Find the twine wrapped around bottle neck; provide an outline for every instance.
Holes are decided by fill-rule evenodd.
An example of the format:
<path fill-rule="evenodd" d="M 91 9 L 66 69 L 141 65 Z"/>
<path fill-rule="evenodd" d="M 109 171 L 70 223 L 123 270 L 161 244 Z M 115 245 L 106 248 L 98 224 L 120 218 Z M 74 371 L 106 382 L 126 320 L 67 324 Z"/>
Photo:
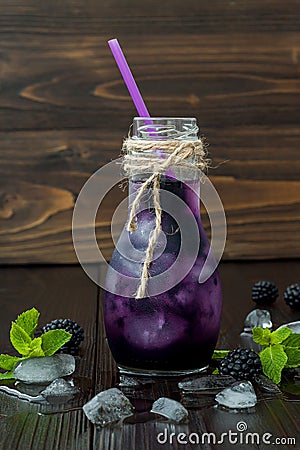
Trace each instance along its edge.
<path fill-rule="evenodd" d="M 152 185 L 153 197 L 155 213 L 155 227 L 150 236 L 149 243 L 145 254 L 140 281 L 135 297 L 137 300 L 146 297 L 146 288 L 149 277 L 149 269 L 155 247 L 161 228 L 161 224 L 162 212 L 160 204 L 160 178 L 169 168 L 179 166 L 187 168 L 204 170 L 208 167 L 209 161 L 206 157 L 206 153 L 202 139 L 191 141 L 174 141 L 169 140 L 161 141 L 148 141 L 129 138 L 124 141 L 122 149 L 123 157 L 123 169 L 126 176 L 131 176 L 142 173 L 152 173 L 142 184 L 131 206 L 127 227 L 127 231 L 132 232 L 136 231 L 135 219 L 138 207 L 142 197 L 148 187 Z M 166 156 L 162 157 L 161 152 Z"/>

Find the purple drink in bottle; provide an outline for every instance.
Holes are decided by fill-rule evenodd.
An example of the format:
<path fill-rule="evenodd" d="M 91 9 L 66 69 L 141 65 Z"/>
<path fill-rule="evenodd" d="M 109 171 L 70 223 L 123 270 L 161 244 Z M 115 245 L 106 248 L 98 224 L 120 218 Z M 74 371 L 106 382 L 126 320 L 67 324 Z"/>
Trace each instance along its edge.
<path fill-rule="evenodd" d="M 204 283 L 199 283 L 198 279 L 207 257 L 210 247 L 201 223 L 199 193 L 200 188 L 199 171 L 188 168 L 183 164 L 178 164 L 160 175 L 161 227 L 149 268 L 149 279 L 144 298 L 135 298 L 135 294 L 141 276 L 143 264 L 151 235 L 155 229 L 156 219 L 153 197 L 153 185 L 149 184 L 142 194 L 136 218 L 136 231 L 123 230 L 111 259 L 107 274 L 104 298 L 104 318 L 108 342 L 113 355 L 121 371 L 128 373 L 137 373 L 149 375 L 174 375 L 191 373 L 201 371 L 208 365 L 217 341 L 220 326 L 222 295 L 219 275 L 216 269 Z M 134 122 L 134 138 L 145 141 L 157 141 L 157 152 L 160 152 L 159 141 L 192 142 L 198 140 L 197 134 L 198 128 L 194 119 L 151 118 L 151 127 L 148 119 L 136 118 Z M 134 174 L 129 178 L 130 208 L 143 184 L 152 173 L 135 170 Z M 174 269 L 180 258 L 180 264 Z"/>

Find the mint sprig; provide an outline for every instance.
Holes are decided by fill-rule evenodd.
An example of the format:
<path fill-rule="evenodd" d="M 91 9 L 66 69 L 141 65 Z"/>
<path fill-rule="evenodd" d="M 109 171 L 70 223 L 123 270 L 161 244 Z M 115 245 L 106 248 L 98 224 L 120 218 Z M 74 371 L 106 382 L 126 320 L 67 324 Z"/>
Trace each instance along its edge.
<path fill-rule="evenodd" d="M 0 374 L 0 380 L 5 380 L 14 379 L 13 371 L 15 367 L 19 362 L 29 358 L 51 356 L 54 354 L 71 339 L 72 334 L 62 329 L 51 330 L 41 335 L 40 337 L 34 338 L 34 333 L 38 325 L 38 321 L 40 314 L 35 308 L 32 308 L 19 315 L 16 320 L 12 323 L 10 331 L 10 340 L 12 345 L 21 357 L 4 354 L 0 354 L 0 368 L 5 370 L 6 372 Z"/>
<path fill-rule="evenodd" d="M 300 334 L 293 333 L 291 329 L 286 326 L 272 332 L 268 329 L 264 329 L 260 327 L 257 327 L 252 329 L 253 340 L 258 344 L 262 346 L 262 350 L 259 354 L 261 360 L 263 373 L 273 381 L 274 383 L 279 384 L 281 380 L 282 370 L 285 368 L 294 368 L 300 366 Z"/>

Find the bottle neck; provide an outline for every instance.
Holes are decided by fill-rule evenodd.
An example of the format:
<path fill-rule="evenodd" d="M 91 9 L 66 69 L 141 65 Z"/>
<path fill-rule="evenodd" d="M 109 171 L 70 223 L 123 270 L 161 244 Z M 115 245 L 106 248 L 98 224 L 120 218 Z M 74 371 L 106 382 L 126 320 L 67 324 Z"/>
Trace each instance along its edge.
<path fill-rule="evenodd" d="M 156 172 L 158 167 L 165 167 L 160 173 L 160 189 L 167 191 L 182 199 L 196 218 L 200 219 L 200 188 L 198 164 L 199 155 L 196 151 L 201 143 L 198 137 L 199 129 L 195 118 L 148 118 L 136 117 L 133 121 L 133 130 L 128 156 L 129 174 L 135 173 L 129 179 L 129 202 L 131 206 L 143 183 Z M 146 210 L 150 211 L 154 208 L 152 190 L 153 185 L 149 184 L 143 193 L 139 202 L 140 210 Z M 166 161 L 167 165 L 161 166 L 161 162 Z M 177 157 L 172 160 L 173 154 Z"/>

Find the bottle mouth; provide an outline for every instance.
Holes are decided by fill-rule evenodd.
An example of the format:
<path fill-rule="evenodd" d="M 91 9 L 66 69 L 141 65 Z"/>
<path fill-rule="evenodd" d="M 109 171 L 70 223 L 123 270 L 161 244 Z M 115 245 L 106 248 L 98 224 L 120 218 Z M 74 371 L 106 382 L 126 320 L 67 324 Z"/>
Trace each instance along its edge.
<path fill-rule="evenodd" d="M 197 118 L 168 117 L 135 117 L 133 120 L 133 139 L 154 140 L 188 140 L 192 141 L 198 139 L 199 128 L 197 125 Z"/>
<path fill-rule="evenodd" d="M 165 116 L 159 117 L 144 117 L 136 116 L 135 115 L 134 120 L 153 121 L 164 121 L 166 120 L 175 121 L 179 120 L 184 121 L 193 121 L 197 122 L 197 118 L 193 117 L 169 117 Z"/>

